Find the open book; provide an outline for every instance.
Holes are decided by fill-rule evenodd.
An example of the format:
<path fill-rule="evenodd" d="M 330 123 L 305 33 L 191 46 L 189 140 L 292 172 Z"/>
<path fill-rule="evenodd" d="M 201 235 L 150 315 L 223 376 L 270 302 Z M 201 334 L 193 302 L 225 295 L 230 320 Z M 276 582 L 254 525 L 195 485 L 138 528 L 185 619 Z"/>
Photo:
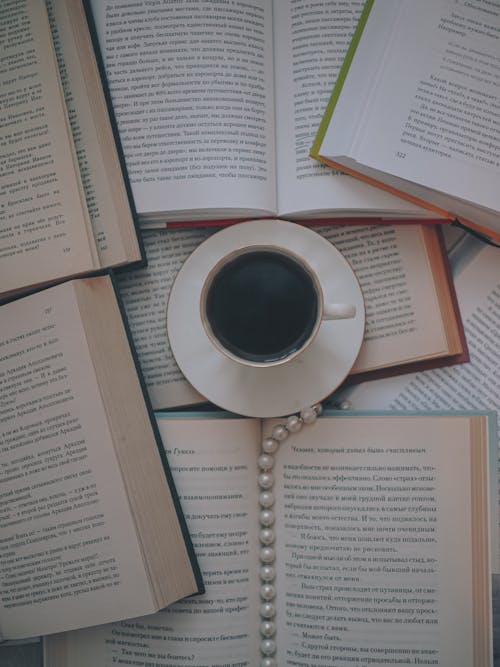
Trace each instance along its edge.
<path fill-rule="evenodd" d="M 410 218 L 435 217 L 419 207 L 339 174 L 334 175 L 307 154 L 361 10 L 360 1 L 280 0 L 248 0 L 242 4 L 204 0 L 196 2 L 162 2 L 155 5 L 142 1 L 90 0 L 135 202 L 141 224 L 160 226 L 167 223 L 279 216 L 290 219 L 347 218 Z"/>
<path fill-rule="evenodd" d="M 0 295 L 107 267 L 117 267 L 141 260 L 141 248 L 137 237 L 133 212 L 111 118 L 85 13 L 80 0 L 31 0 L 27 2 L 0 3 L 2 65 L 0 74 Z"/>
<path fill-rule="evenodd" d="M 448 262 L 440 241 L 440 229 L 432 225 L 382 225 L 354 226 L 321 226 L 316 230 L 337 247 L 351 264 L 358 278 L 365 297 L 366 321 L 364 342 L 348 382 L 407 372 L 413 369 L 466 361 L 468 357 L 460 316 L 456 305 L 453 285 L 449 275 Z M 117 281 L 136 346 L 139 359 L 153 407 L 158 409 L 205 401 L 183 377 L 173 358 L 168 344 L 166 314 L 168 296 L 175 277 L 186 258 L 212 231 L 204 228 L 146 231 L 143 235 L 148 266 L 133 272 L 120 275 Z"/>
<path fill-rule="evenodd" d="M 283 442 L 274 457 L 274 588 L 276 663 L 282 666 L 317 667 L 321 665 L 420 664 L 462 667 L 492 666 L 489 546 L 488 476 L 496 466 L 489 467 L 488 415 L 459 414 L 381 414 L 323 416 Z M 129 661 L 147 667 L 171 667 L 175 665 L 253 667 L 260 663 L 259 489 L 256 482 L 256 462 L 262 436 L 270 434 L 275 421 L 163 414 L 158 420 L 204 575 L 206 594 L 181 602 L 155 616 L 51 637 L 46 642 L 47 667 L 108 667 Z"/>
<path fill-rule="evenodd" d="M 388 192 L 397 194 L 444 217 L 456 218 L 464 225 L 500 241 L 500 137 L 499 50 L 500 8 L 497 2 L 453 2 L 449 0 L 427 0 L 423 2 L 408 0 L 370 0 L 366 5 L 342 71 L 338 78 L 312 150 L 313 156 Z"/>
<path fill-rule="evenodd" d="M 0 638 L 30 637 L 150 613 L 201 589 L 199 573 L 157 428 L 146 403 L 110 277 L 102 276 L 66 282 L 3 305 L 0 309 L 0 613 Z"/>

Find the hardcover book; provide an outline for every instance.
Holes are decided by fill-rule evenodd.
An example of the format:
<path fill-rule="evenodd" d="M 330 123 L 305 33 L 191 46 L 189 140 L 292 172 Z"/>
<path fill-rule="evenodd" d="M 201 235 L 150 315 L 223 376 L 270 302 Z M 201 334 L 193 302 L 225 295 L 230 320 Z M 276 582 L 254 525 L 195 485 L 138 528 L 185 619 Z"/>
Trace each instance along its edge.
<path fill-rule="evenodd" d="M 136 232 L 135 215 L 113 120 L 113 116 L 100 74 L 99 61 L 82 3 L 78 0 L 31 0 L 27 2 L 3 2 L 0 7 L 0 24 L 4 27 L 0 39 L 3 63 L 0 73 L 0 144 L 2 156 L 0 166 L 0 296 L 108 267 L 119 267 L 142 261 L 142 248 Z"/>
<path fill-rule="evenodd" d="M 0 631 L 2 640 L 29 637 L 151 613 L 181 598 L 202 590 L 201 578 L 159 434 L 142 387 L 112 282 L 107 275 L 69 281 L 0 306 Z"/>
<path fill-rule="evenodd" d="M 323 665 L 414 664 L 465 667 L 492 665 L 488 478 L 497 464 L 488 462 L 496 447 L 494 432 L 488 450 L 489 415 L 467 413 L 325 414 L 282 442 L 274 455 L 272 512 L 260 506 L 256 464 L 262 438 L 272 433 L 275 422 L 214 415 L 157 415 L 206 582 L 206 593 L 151 617 L 49 637 L 46 643 L 47 667 L 85 667 L 93 663 L 105 667 L 130 661 L 149 667 L 171 667 L 175 665 L 249 667 L 259 664 L 310 667 Z M 274 539 L 269 566 L 269 531 L 263 529 L 273 517 L 271 533 Z"/>

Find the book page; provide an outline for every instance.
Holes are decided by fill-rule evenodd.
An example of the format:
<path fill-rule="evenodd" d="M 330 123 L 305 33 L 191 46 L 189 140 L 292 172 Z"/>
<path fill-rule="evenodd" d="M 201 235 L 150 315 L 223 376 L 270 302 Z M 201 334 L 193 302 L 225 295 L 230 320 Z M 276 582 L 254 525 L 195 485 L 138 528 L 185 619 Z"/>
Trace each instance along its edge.
<path fill-rule="evenodd" d="M 131 239 L 134 223 L 128 202 L 119 160 L 117 155 L 101 82 L 93 56 L 91 40 L 84 14 L 77 2 L 68 7 L 68 0 L 46 0 L 54 45 L 67 109 L 86 201 L 102 266 L 110 266 L 122 263 L 129 257 L 123 239 Z M 140 256 L 136 241 L 135 256 L 130 249 L 130 256 L 137 260 Z"/>
<path fill-rule="evenodd" d="M 149 215 L 164 220 L 174 211 L 185 220 L 206 218 L 208 209 L 221 213 L 224 208 L 275 211 L 274 119 L 271 6 L 266 0 L 215 4 L 207 0 L 195 0 L 187 4 L 170 2 L 153 5 L 145 0 L 119 2 L 95 0 L 91 3 L 137 211 L 142 217 Z"/>
<path fill-rule="evenodd" d="M 112 438 L 80 318 L 72 282 L 64 284 L 3 306 L 0 310 L 0 466 L 1 475 L 0 550 L 0 626 L 4 636 L 12 638 L 49 633 L 143 613 L 154 609 L 141 553 L 113 445 Z"/>
<path fill-rule="evenodd" d="M 471 260 L 464 264 L 461 257 L 455 270 L 455 281 L 458 299 L 463 318 L 470 355 L 469 363 L 361 384 L 338 395 L 338 400 L 348 400 L 354 409 L 391 409 L 395 410 L 436 409 L 495 409 L 500 405 L 500 345 L 498 335 L 500 324 L 500 274 L 498 268 L 498 249 L 481 244 L 479 251 L 475 250 Z M 492 543 L 495 559 L 495 567 L 499 572 L 500 552 L 500 541 L 492 536 Z M 498 501 L 492 503 L 492 507 L 497 508 Z"/>
<path fill-rule="evenodd" d="M 6 27 L 0 38 L 4 61 L 0 76 L 0 194 L 3 205 L 0 215 L 0 288 L 3 292 L 97 268 L 97 256 L 91 235 L 66 117 L 60 89 L 56 63 L 44 1 L 36 1 L 4 4 L 0 7 L 0 24 Z"/>
<path fill-rule="evenodd" d="M 205 594 L 181 601 L 154 615 L 92 629 L 68 633 L 56 639 L 64 645 L 67 652 L 65 664 L 72 667 L 87 667 L 92 664 L 108 667 L 132 661 L 144 667 L 204 666 L 254 667 L 259 659 L 258 568 L 258 525 L 255 474 L 255 463 L 260 442 L 260 421 L 244 419 L 228 419 L 178 418 L 158 414 L 158 423 L 168 454 L 172 472 L 202 571 L 206 590 Z"/>
<path fill-rule="evenodd" d="M 167 306 L 170 290 L 182 264 L 196 247 L 213 232 L 213 228 L 192 228 L 155 231 L 151 230 L 143 230 L 143 240 L 148 265 L 131 273 L 123 273 L 117 276 L 117 286 L 124 305 L 139 361 L 150 399 L 155 410 L 206 401 L 184 378 L 172 354 L 167 335 Z"/>
<path fill-rule="evenodd" d="M 353 209 L 360 215 L 392 214 L 401 217 L 429 215 L 420 208 L 323 166 L 309 156 L 310 150 L 362 9 L 364 4 L 363 0 L 333 1 L 326 3 L 319 0 L 276 0 L 273 4 L 275 51 L 277 168 L 278 188 L 278 209 L 280 215 L 295 214 L 307 211 L 315 211 L 316 216 L 331 216 L 332 208 L 337 216 L 352 214 Z"/>
<path fill-rule="evenodd" d="M 429 201 L 446 209 L 447 199 L 436 194 L 440 192 L 494 211 L 500 210 L 500 198 L 497 185 L 500 175 L 500 136 L 498 130 L 500 66 L 498 60 L 500 19 L 500 9 L 496 3 L 443 0 L 426 3 L 425 10 L 412 1 L 375 0 L 352 66 L 321 151 L 330 156 L 330 138 L 334 140 L 336 129 L 344 127 L 336 113 L 348 113 L 353 99 L 358 99 L 359 84 L 366 72 L 365 63 L 372 59 L 371 44 L 382 42 L 385 46 L 376 74 L 371 79 L 368 97 L 362 100 L 365 110 L 348 155 L 363 164 L 432 189 Z M 387 25 L 387 34 L 381 34 L 379 27 Z M 409 193 L 418 193 L 409 183 Z M 359 55 L 358 68 L 353 68 Z"/>
<path fill-rule="evenodd" d="M 292 437 L 278 452 L 275 473 L 276 513 L 281 519 L 276 525 L 277 571 L 277 664 L 313 667 L 329 663 L 345 667 L 355 664 L 435 664 L 471 667 L 473 660 L 473 622 L 472 589 L 473 561 L 471 514 L 471 461 L 470 420 L 465 417 L 324 417 Z"/>
<path fill-rule="evenodd" d="M 421 230 L 418 226 L 394 225 L 373 226 L 344 226 L 340 228 L 320 227 L 321 234 L 335 245 L 351 264 L 360 283 L 365 300 L 366 319 L 365 334 L 361 350 L 353 368 L 354 373 L 435 356 L 446 353 L 447 345 L 445 332 Z"/>

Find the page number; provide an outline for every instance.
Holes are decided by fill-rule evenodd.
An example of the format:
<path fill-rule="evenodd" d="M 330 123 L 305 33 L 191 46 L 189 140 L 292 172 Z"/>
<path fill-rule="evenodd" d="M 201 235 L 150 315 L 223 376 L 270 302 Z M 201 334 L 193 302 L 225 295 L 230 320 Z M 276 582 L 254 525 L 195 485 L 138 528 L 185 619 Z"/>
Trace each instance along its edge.
<path fill-rule="evenodd" d="M 395 156 L 398 158 L 402 159 L 406 158 L 407 154 L 405 152 L 397 151 L 396 150 Z"/>

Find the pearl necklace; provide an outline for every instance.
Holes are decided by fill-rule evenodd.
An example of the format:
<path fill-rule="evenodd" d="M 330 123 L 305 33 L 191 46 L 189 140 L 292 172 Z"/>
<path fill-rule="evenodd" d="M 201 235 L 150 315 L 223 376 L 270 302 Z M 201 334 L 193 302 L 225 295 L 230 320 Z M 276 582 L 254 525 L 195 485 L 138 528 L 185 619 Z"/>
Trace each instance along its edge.
<path fill-rule="evenodd" d="M 260 513 L 259 517 L 260 527 L 259 537 L 260 541 L 260 596 L 261 600 L 260 613 L 261 622 L 260 627 L 261 641 L 260 645 L 261 659 L 260 667 L 276 667 L 276 661 L 274 657 L 276 650 L 276 643 L 274 638 L 276 633 L 276 626 L 274 620 L 276 609 L 274 601 L 276 596 L 276 589 L 274 584 L 276 573 L 274 565 L 275 559 L 275 551 L 274 547 L 275 535 L 273 527 L 275 519 L 273 508 L 275 499 L 273 491 L 274 477 L 272 470 L 274 463 L 274 455 L 283 441 L 291 434 L 298 432 L 304 424 L 313 424 L 323 409 L 319 403 L 302 410 L 299 415 L 294 414 L 288 417 L 285 423 L 275 425 L 270 436 L 264 438 L 262 444 L 262 450 L 258 458 L 258 464 L 259 472 L 258 477 Z"/>

